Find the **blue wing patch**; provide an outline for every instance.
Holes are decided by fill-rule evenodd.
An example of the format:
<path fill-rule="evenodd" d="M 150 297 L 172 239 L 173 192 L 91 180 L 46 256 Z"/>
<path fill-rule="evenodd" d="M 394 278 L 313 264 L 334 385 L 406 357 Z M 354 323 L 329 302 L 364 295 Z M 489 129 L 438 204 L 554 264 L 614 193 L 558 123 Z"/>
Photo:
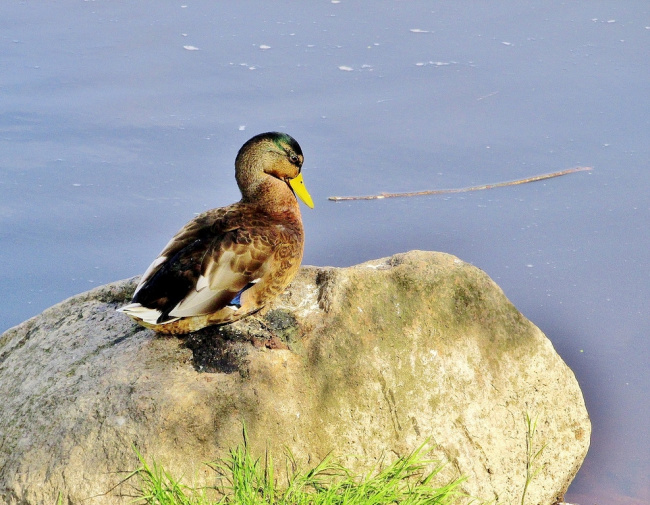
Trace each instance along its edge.
<path fill-rule="evenodd" d="M 240 290 L 230 302 L 227 306 L 232 308 L 237 309 L 241 308 L 241 297 L 244 291 L 245 291 L 254 285 L 257 282 L 249 282 L 245 287 Z"/>

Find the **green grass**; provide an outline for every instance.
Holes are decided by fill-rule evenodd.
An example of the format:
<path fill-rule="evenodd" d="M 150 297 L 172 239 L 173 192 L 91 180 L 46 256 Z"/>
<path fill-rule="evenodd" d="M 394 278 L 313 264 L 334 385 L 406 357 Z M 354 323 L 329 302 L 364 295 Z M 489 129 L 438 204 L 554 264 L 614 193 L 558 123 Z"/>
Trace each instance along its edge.
<path fill-rule="evenodd" d="M 543 468 L 542 466 L 536 466 L 536 462 L 541 456 L 547 446 L 546 442 L 538 449 L 533 448 L 537 432 L 537 427 L 538 417 L 532 419 L 527 411 L 524 417 L 526 425 L 526 478 L 521 500 L 521 505 L 525 505 L 526 495 L 530 484 Z"/>
<path fill-rule="evenodd" d="M 249 451 L 246 431 L 244 428 L 244 443 L 231 450 L 228 457 L 206 464 L 214 471 L 215 482 L 214 486 L 198 488 L 185 485 L 155 462 L 149 463 L 137 452 L 141 466 L 126 478 L 136 485 L 137 493 L 132 503 L 142 505 L 372 505 L 395 504 L 418 505 L 453 505 L 475 501 L 459 489 L 465 478 L 453 480 L 440 487 L 433 484 L 445 465 L 423 458 L 424 444 L 407 456 L 400 458 L 387 467 L 363 476 L 356 475 L 329 457 L 310 470 L 304 471 L 299 469 L 294 458 L 289 453 L 286 457 L 285 484 L 279 485 L 271 455 L 267 453 L 264 459 L 254 458 Z M 524 417 L 526 425 L 526 477 L 520 504 L 525 505 L 528 488 L 543 467 L 537 463 L 548 444 L 536 447 L 538 417 L 532 418 L 527 412 Z"/>
<path fill-rule="evenodd" d="M 243 444 L 231 450 L 229 456 L 207 465 L 215 472 L 215 485 L 211 487 L 195 488 L 184 485 L 154 462 L 149 465 L 139 453 L 141 465 L 131 476 L 138 490 L 138 495 L 132 503 L 158 505 L 304 505 L 377 505 L 384 504 L 431 505 L 453 505 L 468 497 L 458 489 L 464 479 L 454 480 L 441 487 L 434 486 L 432 482 L 442 469 L 444 465 L 422 458 L 423 446 L 385 468 L 364 476 L 355 475 L 328 457 L 315 467 L 307 471 L 302 471 L 297 468 L 295 461 L 289 454 L 286 459 L 286 485 L 279 485 L 275 476 L 273 460 L 268 453 L 263 461 L 251 456 L 245 437 Z"/>

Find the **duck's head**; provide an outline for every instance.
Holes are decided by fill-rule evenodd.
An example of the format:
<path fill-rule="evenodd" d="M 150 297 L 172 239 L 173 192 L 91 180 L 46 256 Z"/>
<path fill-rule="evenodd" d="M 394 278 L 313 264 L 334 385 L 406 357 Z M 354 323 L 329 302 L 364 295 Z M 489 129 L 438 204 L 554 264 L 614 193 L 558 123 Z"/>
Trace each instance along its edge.
<path fill-rule="evenodd" d="M 238 152 L 235 163 L 236 171 L 236 179 L 244 200 L 253 201 L 260 197 L 260 191 L 268 177 L 272 177 L 286 183 L 297 196 L 311 208 L 315 206 L 304 184 L 301 172 L 303 161 L 303 153 L 297 141 L 288 134 L 279 132 L 268 132 L 257 135 L 246 142 Z"/>

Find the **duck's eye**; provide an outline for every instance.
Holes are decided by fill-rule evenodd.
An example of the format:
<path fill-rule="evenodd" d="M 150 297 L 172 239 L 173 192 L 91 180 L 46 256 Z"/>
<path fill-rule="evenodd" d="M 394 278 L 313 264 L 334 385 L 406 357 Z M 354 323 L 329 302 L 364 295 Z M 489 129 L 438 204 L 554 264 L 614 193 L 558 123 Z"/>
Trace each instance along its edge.
<path fill-rule="evenodd" d="M 296 164 L 299 162 L 299 158 L 298 157 L 295 153 L 291 153 L 289 157 L 292 164 Z"/>

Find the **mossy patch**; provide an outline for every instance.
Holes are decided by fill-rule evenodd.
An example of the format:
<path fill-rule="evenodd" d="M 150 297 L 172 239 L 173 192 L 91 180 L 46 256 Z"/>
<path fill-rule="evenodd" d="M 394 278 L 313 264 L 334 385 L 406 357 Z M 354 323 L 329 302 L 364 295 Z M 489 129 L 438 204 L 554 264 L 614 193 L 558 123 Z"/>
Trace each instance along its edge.
<path fill-rule="evenodd" d="M 294 314 L 289 311 L 280 309 L 270 310 L 264 317 L 264 320 L 272 334 L 283 342 L 288 345 L 291 350 L 299 353 L 302 349 L 302 340 L 303 332 Z"/>

